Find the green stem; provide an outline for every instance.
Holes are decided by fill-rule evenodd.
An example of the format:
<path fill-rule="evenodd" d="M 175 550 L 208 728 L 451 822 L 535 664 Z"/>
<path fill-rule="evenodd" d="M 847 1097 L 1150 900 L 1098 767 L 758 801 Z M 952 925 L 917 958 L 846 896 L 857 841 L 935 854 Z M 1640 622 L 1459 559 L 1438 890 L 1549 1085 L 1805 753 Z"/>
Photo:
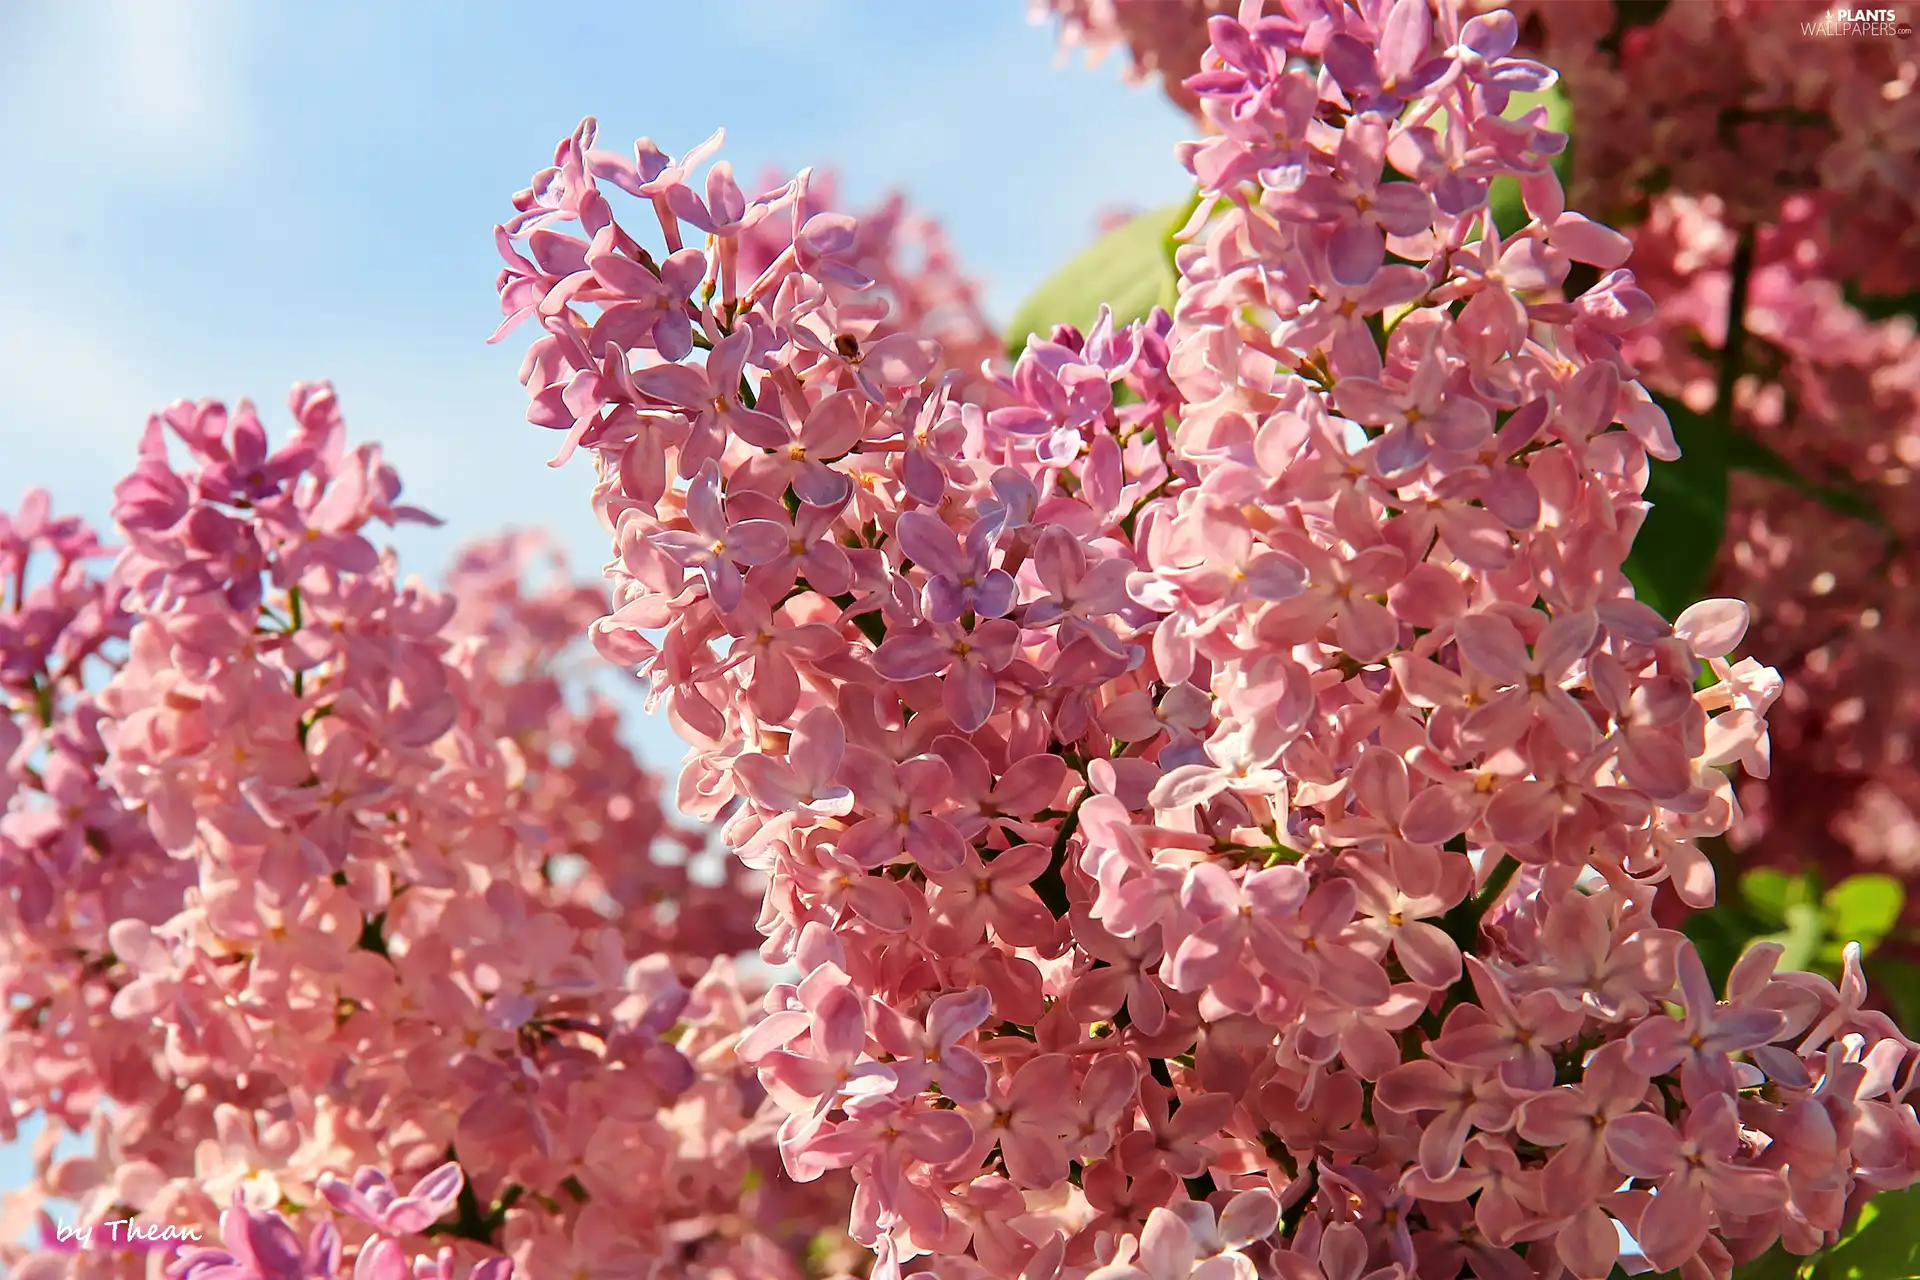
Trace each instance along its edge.
<path fill-rule="evenodd" d="M 1734 392 L 1742 370 L 1747 336 L 1746 319 L 1755 254 L 1756 234 L 1750 225 L 1741 230 L 1729 268 L 1729 294 L 1726 333 L 1720 355 L 1715 406 L 1715 413 L 1723 427 L 1731 432 L 1734 422 Z"/>
<path fill-rule="evenodd" d="M 869 611 L 853 616 L 850 620 L 872 644 L 878 647 L 886 639 L 886 629 L 884 620 L 878 611 Z M 829 601 L 843 610 L 852 609 L 856 603 L 855 597 L 849 592 L 839 596 L 829 597 Z"/>
<path fill-rule="evenodd" d="M 1457 905 L 1443 918 L 1442 927 L 1464 953 L 1471 952 L 1477 939 L 1482 918 L 1505 891 L 1519 865 L 1511 856 L 1503 855 L 1479 893 Z"/>
<path fill-rule="evenodd" d="M 1440 927 L 1456 944 L 1463 956 L 1473 953 L 1478 942 L 1482 919 L 1505 891 L 1520 864 L 1504 853 L 1479 893 L 1459 903 L 1442 918 Z M 1470 978 L 1464 974 L 1446 992 L 1440 1007 L 1428 1010 L 1416 1025 L 1431 1039 L 1438 1038 L 1446 1015 L 1455 1007 L 1472 999 L 1473 991 Z"/>
<path fill-rule="evenodd" d="M 303 609 L 300 588 L 296 583 L 288 588 L 289 622 L 285 634 L 290 635 L 299 630 L 303 624 Z M 297 699 L 303 699 L 305 695 L 304 670 L 294 670 L 292 678 L 292 687 L 294 695 Z M 303 726 L 301 732 L 301 742 L 304 747 L 307 726 Z"/>
<path fill-rule="evenodd" d="M 1085 794 L 1061 824 L 1052 847 L 1049 865 L 1032 883 L 1031 887 L 1044 905 L 1058 918 L 1065 918 L 1071 909 L 1064 880 L 1064 871 L 1067 846 L 1078 826 L 1080 804 L 1086 799 Z"/>
<path fill-rule="evenodd" d="M 384 937 L 384 928 L 387 918 L 387 912 L 383 911 L 376 915 L 363 918 L 363 927 L 356 945 L 359 949 L 390 959 Z"/>
<path fill-rule="evenodd" d="M 1279 1228 L 1279 1235 L 1284 1239 L 1290 1239 L 1318 1191 L 1318 1164 L 1310 1164 L 1304 1175 L 1309 1181 L 1307 1192 L 1283 1211 Z"/>
<path fill-rule="evenodd" d="M 443 1220 L 427 1227 L 421 1234 L 427 1236 L 452 1236 L 471 1240 L 492 1247 L 494 1229 L 499 1224 L 492 1220 L 493 1216 L 482 1212 L 471 1179 L 466 1179 L 456 1201 L 454 1220 L 450 1222 Z M 502 1204 L 510 1206 L 511 1200 L 518 1198 L 517 1190 L 510 1187 L 508 1196 L 503 1196 Z M 446 1158 L 450 1161 L 458 1161 L 455 1149 L 449 1146 Z M 498 1215 L 504 1219 L 504 1211 Z"/>

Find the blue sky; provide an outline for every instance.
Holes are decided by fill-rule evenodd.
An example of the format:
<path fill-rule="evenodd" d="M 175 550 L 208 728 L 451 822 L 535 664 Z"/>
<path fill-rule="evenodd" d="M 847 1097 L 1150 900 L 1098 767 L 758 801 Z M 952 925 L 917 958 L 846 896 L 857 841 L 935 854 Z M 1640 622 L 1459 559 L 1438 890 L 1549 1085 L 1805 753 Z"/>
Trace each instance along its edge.
<path fill-rule="evenodd" d="M 0 7 L 0 164 L 16 193 L 0 210 L 0 501 L 10 508 L 32 484 L 52 489 L 57 508 L 103 519 L 148 413 L 178 397 L 255 398 L 278 433 L 293 380 L 333 378 L 355 439 L 380 439 L 416 501 L 447 519 L 441 531 L 406 530 L 395 540 L 412 569 L 434 572 L 460 540 L 511 524 L 549 527 L 586 572 L 605 560 L 605 540 L 585 504 L 590 468 L 545 469 L 556 439 L 524 423 L 518 338 L 487 348 L 495 321 L 493 223 L 584 114 L 599 116 L 603 147 L 648 134 L 676 155 L 724 124 L 735 170 L 755 179 L 767 165 L 834 167 L 854 208 L 897 186 L 943 223 L 998 319 L 1087 240 L 1102 209 L 1172 203 L 1187 187 L 1170 151 L 1188 127 L 1155 93 L 1122 86 L 1115 64 L 1059 63 L 1050 29 L 1028 25 L 1022 0 L 725 0 L 602 7 L 413 2 L 285 6 L 235 2 L 31 0 Z M 636 726 L 640 749 L 664 766 L 680 754 L 664 724 Z M 20 1184 L 29 1169 L 24 1150 L 0 1148 L 0 1189 Z"/>

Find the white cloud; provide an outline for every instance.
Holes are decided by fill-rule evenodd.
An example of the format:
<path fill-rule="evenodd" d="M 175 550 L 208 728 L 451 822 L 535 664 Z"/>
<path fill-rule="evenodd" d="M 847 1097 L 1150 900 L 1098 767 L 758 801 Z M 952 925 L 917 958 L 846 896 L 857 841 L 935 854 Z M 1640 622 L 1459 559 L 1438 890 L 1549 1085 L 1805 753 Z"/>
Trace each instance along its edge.
<path fill-rule="evenodd" d="M 76 0 L 15 15 L 0 62 L 6 84 L 0 97 L 11 119 L 58 120 L 59 127 L 15 130 L 0 153 L 39 152 L 25 157 L 43 172 L 70 171 L 76 150 L 90 168 L 174 186 L 188 186 L 227 171 L 243 154 L 249 141 L 241 67 L 251 11 L 234 0 Z"/>
<path fill-rule="evenodd" d="M 147 366 L 137 347 L 101 343 L 87 325 L 62 310 L 0 308 L 0 384 L 8 388 L 0 412 L 0 507 L 11 507 L 27 487 L 48 487 L 61 511 L 80 513 L 97 522 L 106 517 L 111 500 L 102 483 L 102 459 L 124 459 L 129 467 L 147 415 L 159 406 L 147 390 L 162 381 L 161 371 Z"/>

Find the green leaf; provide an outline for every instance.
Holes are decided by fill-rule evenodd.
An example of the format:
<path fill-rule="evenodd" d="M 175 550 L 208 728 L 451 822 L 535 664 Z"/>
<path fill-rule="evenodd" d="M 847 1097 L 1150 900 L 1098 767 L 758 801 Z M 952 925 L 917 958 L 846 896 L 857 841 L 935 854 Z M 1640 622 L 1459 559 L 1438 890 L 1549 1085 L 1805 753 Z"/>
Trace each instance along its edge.
<path fill-rule="evenodd" d="M 1715 989 L 1722 988 L 1733 966 L 1753 942 L 1775 935 L 1788 924 L 1790 908 L 1815 902 L 1820 892 L 1819 881 L 1809 876 L 1794 876 L 1770 867 L 1747 872 L 1740 878 L 1738 894 L 1725 894 L 1714 907 L 1688 915 L 1682 927 L 1692 942 Z"/>
<path fill-rule="evenodd" d="M 1741 470 L 1781 481 L 1835 513 L 1887 530 L 1886 522 L 1872 496 L 1854 484 L 1821 482 L 1805 475 L 1769 447 L 1742 432 L 1730 431 L 1718 417 L 1696 414 L 1668 396 L 1654 396 L 1669 417 L 1683 456 L 1672 462 L 1651 461 L 1645 496 L 1652 506 L 1624 566 L 1641 599 L 1669 617 L 1701 597 L 1725 531 L 1730 471 Z"/>
<path fill-rule="evenodd" d="M 1905 1027 L 1920 1024 L 1920 966 L 1911 962 L 1876 956 L 1866 964 L 1869 988 L 1884 996 L 1891 1005 L 1896 1024 Z"/>
<path fill-rule="evenodd" d="M 1624 567 L 1640 598 L 1670 618 L 1700 597 L 1725 532 L 1730 448 L 1726 430 L 1715 421 L 1692 412 L 1676 402 L 1658 398 L 1670 418 L 1683 455 L 1673 462 L 1651 461 L 1645 496 L 1652 506 L 1635 540 Z"/>
<path fill-rule="evenodd" d="M 1853 1225 L 1837 1244 L 1823 1255 L 1814 1271 L 1819 1280 L 1909 1280 L 1920 1275 L 1920 1186 L 1895 1192 L 1885 1192 L 1866 1203 Z"/>
<path fill-rule="evenodd" d="M 1734 1280 L 1916 1280 L 1920 1275 L 1920 1187 L 1876 1195 L 1842 1231 L 1834 1246 L 1806 1257 L 1792 1255 L 1778 1244 L 1756 1259 L 1735 1269 Z"/>
<path fill-rule="evenodd" d="M 1872 321 L 1879 322 L 1901 315 L 1907 315 L 1920 321 L 1920 293 L 1896 294 L 1876 294 L 1859 291 L 1852 284 L 1844 287 L 1845 300 Z"/>
<path fill-rule="evenodd" d="M 1549 129 L 1571 136 L 1573 121 L 1572 106 L 1561 86 L 1557 83 L 1543 92 L 1513 94 L 1502 118 L 1517 119 L 1536 106 L 1545 105 Z M 1511 177 L 1499 177 L 1489 187 L 1489 205 L 1493 212 L 1496 225 L 1503 237 L 1510 236 L 1525 226 L 1530 219 L 1525 209 L 1518 180 Z M 1572 145 L 1571 141 L 1553 160 L 1551 165 L 1564 184 L 1568 178 Z"/>
<path fill-rule="evenodd" d="M 1905 900 L 1901 882 L 1890 876 L 1875 873 L 1849 876 L 1825 894 L 1824 903 L 1827 933 L 1842 942 L 1859 942 L 1864 952 L 1870 953 L 1891 930 L 1899 918 Z"/>
<path fill-rule="evenodd" d="M 1826 918 L 1819 906 L 1811 903 L 1798 903 L 1787 908 L 1785 930 L 1767 936 L 1764 940 L 1778 942 L 1784 948 L 1779 960 L 1779 969 L 1806 971 L 1812 966 L 1826 938 Z"/>
<path fill-rule="evenodd" d="M 1810 884 L 1808 876 L 1791 876 L 1777 869 L 1762 868 L 1749 872 L 1740 879 L 1740 894 L 1759 920 L 1768 924 L 1784 924 L 1791 907 L 1807 902 L 1819 891 L 1817 880 Z"/>
<path fill-rule="evenodd" d="M 1694 912 L 1684 921 L 1683 930 L 1692 942 L 1715 989 L 1722 989 L 1732 968 L 1749 943 L 1764 928 L 1750 914 L 1736 905 L 1723 902 L 1710 909 Z"/>
<path fill-rule="evenodd" d="M 1814 1275 L 1819 1256 L 1803 1257 L 1789 1253 L 1777 1243 L 1757 1258 L 1734 1269 L 1734 1280 L 1803 1280 Z"/>
<path fill-rule="evenodd" d="M 1030 334 L 1046 339 L 1057 324 L 1070 324 L 1085 330 L 1092 325 L 1103 302 L 1111 307 L 1116 326 L 1146 318 L 1157 305 L 1171 310 L 1178 298 L 1173 236 L 1185 223 L 1196 205 L 1192 201 L 1144 213 L 1104 236 L 1054 274 L 1016 312 L 1006 331 L 1009 353 L 1016 358 L 1026 347 Z"/>
<path fill-rule="evenodd" d="M 1822 483 L 1803 474 L 1784 458 L 1761 442 L 1742 432 L 1735 432 L 1729 443 L 1728 459 L 1730 467 L 1780 481 L 1838 514 L 1862 520 L 1883 531 L 1887 526 L 1880 509 L 1865 490 L 1851 483 Z"/>
<path fill-rule="evenodd" d="M 1747 872 L 1740 880 L 1738 897 L 1691 917 L 1684 926 L 1716 985 L 1720 985 L 1736 959 L 1752 941 L 1774 941 L 1784 946 L 1780 968 L 1807 970 L 1838 978 L 1846 942 L 1859 941 L 1867 955 L 1888 936 L 1898 922 L 1904 903 L 1904 887 L 1894 878 L 1882 875 L 1855 875 L 1824 891 L 1816 871 L 1792 874 L 1770 867 Z M 1916 1002 L 1920 1004 L 1920 969 L 1901 977 Z"/>

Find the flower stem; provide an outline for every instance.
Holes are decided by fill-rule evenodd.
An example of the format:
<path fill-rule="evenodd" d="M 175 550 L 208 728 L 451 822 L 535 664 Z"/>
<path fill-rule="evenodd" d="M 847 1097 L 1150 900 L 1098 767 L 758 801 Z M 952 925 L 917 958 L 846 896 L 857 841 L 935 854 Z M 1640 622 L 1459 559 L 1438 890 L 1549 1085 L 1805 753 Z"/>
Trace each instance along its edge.
<path fill-rule="evenodd" d="M 1742 368 L 1747 335 L 1745 323 L 1755 254 L 1756 235 L 1752 226 L 1741 229 L 1729 267 L 1729 291 L 1726 333 L 1721 350 L 1714 412 L 1723 427 L 1730 431 L 1734 423 L 1734 393 Z"/>

